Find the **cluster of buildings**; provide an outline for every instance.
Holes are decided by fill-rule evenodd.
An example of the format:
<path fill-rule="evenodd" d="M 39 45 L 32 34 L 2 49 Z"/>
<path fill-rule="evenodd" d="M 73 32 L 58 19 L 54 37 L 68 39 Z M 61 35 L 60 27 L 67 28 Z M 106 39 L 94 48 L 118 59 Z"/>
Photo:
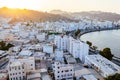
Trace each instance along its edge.
<path fill-rule="evenodd" d="M 120 67 L 101 56 L 99 55 L 89 55 L 89 46 L 85 43 L 68 35 L 63 34 L 66 31 L 70 31 L 75 30 L 79 28 L 81 29 L 85 29 L 85 25 L 90 27 L 91 29 L 90 25 L 95 21 L 92 22 L 84 20 L 81 22 L 76 23 L 74 22 L 69 23 L 61 22 L 46 22 L 42 23 L 32 22 L 19 22 L 15 24 L 8 24 L 9 20 L 10 19 L 6 19 L 0 18 L 1 21 L 0 26 L 0 41 L 5 41 L 6 43 L 10 43 L 14 45 L 14 47 L 12 47 L 7 51 L 0 51 L 0 80 L 7 80 L 8 77 L 9 79 L 10 80 L 58 80 L 63 80 L 61 79 L 70 80 L 76 79 L 79 80 L 96 80 L 98 79 L 103 80 L 103 76 L 104 77 L 117 73 L 120 73 Z M 60 34 L 47 34 L 52 31 L 62 33 Z M 112 23 L 110 22 L 105 22 L 106 25 L 110 25 L 108 26 L 111 27 Z M 97 76 L 92 72 L 94 70 L 98 72 Z M 97 23 L 93 25 L 98 25 L 98 23 Z M 100 73 L 101 75 L 98 74 Z"/>
<path fill-rule="evenodd" d="M 80 41 L 81 40 L 77 40 L 72 37 L 64 36 L 55 36 L 55 44 L 59 50 L 67 51 L 75 58 L 79 58 L 84 64 L 85 58 L 85 56 L 88 55 L 89 50 L 89 46 L 85 43 Z"/>
<path fill-rule="evenodd" d="M 79 29 L 84 30 L 92 30 L 96 29 L 94 30 L 99 29 L 112 28 L 118 25 L 120 25 L 120 21 L 116 22 L 108 21 L 103 21 L 95 20 L 87 19 L 83 19 L 78 22 L 67 22 L 61 21 L 51 22 L 47 22 L 39 23 L 40 26 L 44 26 L 44 30 L 51 30 L 62 33 L 62 32 L 67 31 L 71 31 Z"/>

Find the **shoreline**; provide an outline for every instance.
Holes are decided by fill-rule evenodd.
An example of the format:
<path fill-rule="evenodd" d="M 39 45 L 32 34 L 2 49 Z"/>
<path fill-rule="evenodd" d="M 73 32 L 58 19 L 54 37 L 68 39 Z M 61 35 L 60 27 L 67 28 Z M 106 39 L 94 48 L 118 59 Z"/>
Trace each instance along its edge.
<path fill-rule="evenodd" d="M 81 34 L 78 36 L 80 37 L 85 34 L 93 32 L 98 32 L 111 30 L 119 30 L 120 28 L 120 27 L 115 27 L 113 28 L 109 28 L 99 29 L 93 30 L 81 31 Z"/>
<path fill-rule="evenodd" d="M 120 30 L 120 27 L 116 27 L 118 28 L 114 27 L 114 28 L 108 28 L 102 29 L 96 30 L 98 29 L 94 30 L 81 31 L 81 34 L 78 35 L 79 40 L 82 41 L 80 37 L 85 34 L 95 32 L 107 31 L 112 30 Z M 112 59 L 112 62 L 116 63 L 120 63 L 120 57 L 118 57 L 114 55 Z M 116 64 L 119 65 L 120 67 L 120 64 Z M 84 41 L 83 40 L 83 42 L 84 42 Z"/>

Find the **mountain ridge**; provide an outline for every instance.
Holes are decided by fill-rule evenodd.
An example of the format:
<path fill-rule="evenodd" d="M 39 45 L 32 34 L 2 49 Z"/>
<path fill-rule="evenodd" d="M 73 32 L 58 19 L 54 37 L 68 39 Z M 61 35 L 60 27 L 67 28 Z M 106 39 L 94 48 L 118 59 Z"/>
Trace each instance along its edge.
<path fill-rule="evenodd" d="M 95 11 L 89 11 L 75 12 L 68 12 L 60 10 L 54 10 L 50 11 L 50 13 L 55 14 L 60 13 L 58 14 L 66 17 L 67 17 L 71 18 L 69 17 L 74 18 L 76 17 L 77 18 L 81 16 L 82 17 L 89 17 L 93 19 L 97 18 L 98 19 L 102 21 L 107 20 L 112 21 L 116 21 L 120 20 L 120 14 L 109 12 Z"/>
<path fill-rule="evenodd" d="M 45 12 L 38 11 L 25 9 L 13 9 L 5 7 L 2 8 L 0 8 L 0 15 L 1 17 L 10 18 L 16 18 L 23 21 L 23 20 L 27 21 L 25 20 L 39 21 L 58 21 L 62 20 L 67 21 L 71 21 L 73 20 L 66 17 L 56 14 L 53 14 Z"/>
<path fill-rule="evenodd" d="M 89 17 L 92 21 L 92 19 L 97 19 L 101 21 L 106 21 L 104 20 L 113 21 L 119 21 L 120 19 L 120 14 L 108 12 L 96 11 L 92 11 L 86 12 L 88 11 L 80 12 L 69 12 L 58 10 L 54 10 L 50 12 L 45 12 L 32 10 L 24 9 L 13 9 L 5 7 L 1 8 L 0 9 L 0 15 L 1 17 L 10 18 L 14 19 L 13 22 L 16 21 L 36 21 L 40 22 L 49 21 L 63 21 L 72 22 L 70 21 L 79 22 L 81 20 L 81 16 L 83 18 Z"/>

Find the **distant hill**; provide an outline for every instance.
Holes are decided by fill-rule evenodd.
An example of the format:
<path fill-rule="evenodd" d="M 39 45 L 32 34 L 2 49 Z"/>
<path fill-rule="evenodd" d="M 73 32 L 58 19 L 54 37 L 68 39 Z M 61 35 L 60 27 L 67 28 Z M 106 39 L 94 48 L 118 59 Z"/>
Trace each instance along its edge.
<path fill-rule="evenodd" d="M 79 20 L 79 17 L 90 17 L 92 19 L 96 19 L 96 18 L 100 20 L 107 20 L 112 21 L 116 21 L 120 20 L 120 14 L 108 12 L 94 11 L 90 11 L 86 12 L 88 11 L 84 12 L 76 12 L 72 13 L 66 12 L 59 10 L 54 10 L 50 11 L 50 13 L 62 15 L 61 16 L 67 17 L 72 19 L 73 18 L 78 18 Z"/>
<path fill-rule="evenodd" d="M 25 22 L 25 20 L 40 21 L 58 21 L 62 20 L 67 21 L 73 21 L 73 20 L 62 16 L 57 14 L 51 14 L 46 12 L 42 12 L 33 10 L 21 9 L 12 9 L 5 7 L 1 8 L 0 9 L 0 16 L 3 17 L 9 18 L 13 18 L 12 22 L 13 21 L 19 21 L 24 20 Z"/>
<path fill-rule="evenodd" d="M 57 14 L 68 14 L 68 12 L 60 10 L 52 10 L 48 13 Z"/>
<path fill-rule="evenodd" d="M 71 19 L 74 19 L 74 17 L 73 17 L 71 12 L 68 12 L 60 10 L 51 10 L 49 13 L 53 14 L 57 14 Z"/>
<path fill-rule="evenodd" d="M 97 18 L 99 20 L 103 20 L 116 21 L 120 20 L 120 14 L 113 13 L 107 12 L 96 11 L 84 12 L 74 12 L 76 13 L 67 12 L 59 10 L 52 10 L 52 11 L 48 13 L 46 12 L 42 12 L 33 10 L 23 9 L 12 9 L 5 7 L 1 8 L 0 9 L 0 17 L 4 17 L 11 18 L 13 19 L 9 22 L 11 23 L 21 21 L 27 21 L 25 20 L 29 21 L 27 20 L 32 21 L 37 21 L 41 22 L 46 21 L 68 21 L 66 22 L 77 21 L 77 22 L 81 19 L 81 15 L 83 17 L 87 17 L 85 16 L 92 18 L 90 19 L 95 19 Z"/>
<path fill-rule="evenodd" d="M 108 12 L 95 11 L 92 11 L 88 12 L 83 12 L 73 13 L 72 16 L 85 16 L 83 17 L 88 16 L 93 19 L 98 18 L 96 19 L 103 20 L 116 21 L 120 20 L 120 14 L 119 14 Z"/>

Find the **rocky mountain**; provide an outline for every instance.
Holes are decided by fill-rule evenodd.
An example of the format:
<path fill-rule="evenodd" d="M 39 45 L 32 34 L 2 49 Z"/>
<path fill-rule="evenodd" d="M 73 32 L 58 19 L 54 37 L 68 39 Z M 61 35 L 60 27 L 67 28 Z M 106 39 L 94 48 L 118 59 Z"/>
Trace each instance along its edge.
<path fill-rule="evenodd" d="M 74 21 L 78 21 L 82 19 L 80 18 L 86 18 L 90 19 L 88 18 L 93 19 L 97 19 L 101 21 L 107 20 L 112 21 L 116 21 L 120 20 L 120 14 L 113 13 L 107 12 L 96 11 L 82 12 L 74 12 L 74 13 L 58 10 L 52 10 L 52 11 L 48 13 L 49 12 L 44 12 L 32 10 L 24 9 L 12 9 L 5 7 L 1 8 L 0 9 L 0 17 L 3 17 L 12 18 L 12 21 L 10 22 L 21 21 L 27 21 L 25 20 L 29 21 L 27 20 L 32 21 L 37 21 L 41 22 L 46 21 L 65 21 L 69 22 Z"/>
<path fill-rule="evenodd" d="M 84 17 L 85 19 L 85 17 L 93 19 L 97 19 L 102 21 L 107 20 L 112 21 L 116 21 L 120 20 L 120 14 L 108 12 L 96 11 L 80 12 L 73 12 L 75 13 L 66 12 L 59 10 L 53 10 L 49 13 L 58 14 L 59 14 L 59 15 L 73 19 L 78 19 L 78 20 L 82 18 L 80 17 Z"/>

